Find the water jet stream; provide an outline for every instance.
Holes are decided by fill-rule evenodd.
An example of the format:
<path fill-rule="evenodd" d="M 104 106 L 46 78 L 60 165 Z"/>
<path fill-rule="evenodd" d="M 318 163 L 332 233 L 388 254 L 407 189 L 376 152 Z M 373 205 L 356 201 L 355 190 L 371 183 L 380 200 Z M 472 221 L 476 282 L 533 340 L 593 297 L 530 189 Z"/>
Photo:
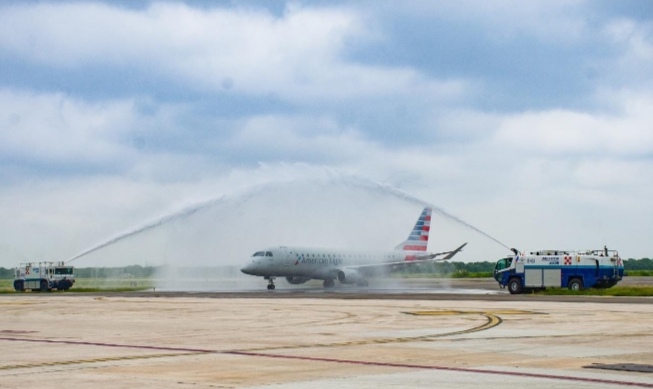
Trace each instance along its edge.
<path fill-rule="evenodd" d="M 306 192 L 310 190 L 324 195 L 327 200 L 334 201 L 334 194 L 327 191 L 336 188 L 343 188 L 350 190 L 357 189 L 369 194 L 391 197 L 407 203 L 417 205 L 421 207 L 430 206 L 435 213 L 485 237 L 505 248 L 509 248 L 500 241 L 474 226 L 447 212 L 443 209 L 389 185 L 350 175 L 345 175 L 329 172 L 326 177 L 303 179 L 297 179 L 281 182 L 275 182 L 258 185 L 238 194 L 229 196 L 224 195 L 192 206 L 165 216 L 116 236 L 100 244 L 82 252 L 66 261 L 71 262 L 92 253 L 138 235 L 181 220 L 187 219 L 196 214 L 223 206 L 229 209 L 244 209 L 245 204 L 258 198 L 262 198 L 271 193 L 278 196 L 289 196 L 296 191 L 302 191 Z M 354 193 L 345 193 L 343 200 L 348 203 Z M 313 192 L 305 195 L 310 199 Z"/>
<path fill-rule="evenodd" d="M 103 243 L 82 252 L 66 261 L 66 264 L 86 255 L 119 242 L 133 236 L 153 229 L 168 223 L 171 222 L 181 220 L 189 217 L 204 208 L 216 205 L 224 200 L 224 196 L 204 202 L 190 207 L 163 217 L 147 224 L 116 236 Z"/>

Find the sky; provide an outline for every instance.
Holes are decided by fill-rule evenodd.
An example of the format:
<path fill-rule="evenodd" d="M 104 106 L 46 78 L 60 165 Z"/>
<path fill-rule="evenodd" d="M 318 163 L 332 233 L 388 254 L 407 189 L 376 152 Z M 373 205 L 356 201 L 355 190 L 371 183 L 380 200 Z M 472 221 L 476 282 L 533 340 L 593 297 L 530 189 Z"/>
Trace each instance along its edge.
<path fill-rule="evenodd" d="M 429 2 L 249 1 L 5 1 L 0 4 L 0 266 L 11 267 L 23 261 L 65 260 L 124 232 L 225 196 L 242 208 L 229 218 L 218 213 L 179 235 L 206 242 L 216 238 L 205 230 L 229 228 L 239 238 L 252 226 L 237 224 L 239 215 L 248 212 L 238 199 L 257 192 L 257 207 L 277 210 L 266 218 L 286 244 L 356 243 L 346 239 L 310 239 L 312 228 L 311 209 L 318 207 L 342 226 L 356 206 L 354 230 L 387 231 L 361 243 L 391 247 L 402 240 L 422 208 L 403 204 L 368 225 L 362 219 L 393 207 L 386 199 L 367 209 L 363 204 L 379 198 L 339 184 L 358 182 L 396 190 L 437 207 L 506 244 L 521 250 L 615 248 L 627 259 L 653 256 L 653 3 L 641 1 L 460 1 Z M 160 262 L 157 255 L 180 239 L 169 233 L 140 246 L 139 264 Z M 462 260 L 495 259 L 507 250 L 484 238 Z M 263 229 L 228 251 L 230 256 L 246 255 L 265 238 Z M 458 246 L 456 236 L 433 243 L 433 250 Z M 312 190 L 329 186 L 325 182 L 338 182 L 339 192 Z M 305 191 L 307 201 L 298 193 L 285 200 L 277 192 Z M 88 265 L 120 263 L 104 257 Z M 306 224 L 286 223 L 288 212 Z M 176 249 L 178 257 L 185 256 L 182 243 Z M 231 223 L 217 227 L 222 216 Z"/>

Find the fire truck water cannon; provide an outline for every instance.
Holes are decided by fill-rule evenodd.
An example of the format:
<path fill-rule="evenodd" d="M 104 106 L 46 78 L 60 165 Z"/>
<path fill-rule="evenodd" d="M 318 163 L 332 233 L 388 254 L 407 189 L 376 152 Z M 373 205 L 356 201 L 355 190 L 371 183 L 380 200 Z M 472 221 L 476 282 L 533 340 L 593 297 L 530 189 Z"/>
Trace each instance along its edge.
<path fill-rule="evenodd" d="M 623 278 L 624 270 L 623 262 L 616 250 L 609 250 L 605 246 L 603 249 L 578 251 L 566 250 L 543 250 L 527 253 L 512 249 L 514 255 L 499 260 L 496 264 L 494 272 L 494 277 L 502 288 L 508 287 L 510 294 L 519 294 L 530 289 L 542 289 L 548 287 L 566 287 L 572 290 L 581 290 L 585 288 L 608 288 L 614 286 Z"/>
<path fill-rule="evenodd" d="M 31 262 L 27 263 L 21 263 L 19 267 L 15 268 L 14 277 L 14 289 L 19 292 L 28 290 L 46 292 L 55 289 L 64 291 L 70 289 L 75 282 L 74 267 L 67 265 L 63 262 Z"/>

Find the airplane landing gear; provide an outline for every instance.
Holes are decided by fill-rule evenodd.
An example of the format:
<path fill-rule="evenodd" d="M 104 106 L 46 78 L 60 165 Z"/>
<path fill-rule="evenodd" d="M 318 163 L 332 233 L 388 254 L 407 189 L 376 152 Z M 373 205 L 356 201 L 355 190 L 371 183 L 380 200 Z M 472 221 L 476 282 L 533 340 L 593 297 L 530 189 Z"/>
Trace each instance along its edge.
<path fill-rule="evenodd" d="M 274 290 L 275 288 L 275 286 L 274 281 L 275 277 L 267 277 L 268 281 L 269 279 L 269 284 L 267 285 L 267 289 L 270 290 Z"/>
<path fill-rule="evenodd" d="M 325 279 L 323 283 L 323 286 L 326 288 L 330 288 L 335 286 L 335 281 L 332 279 Z"/>

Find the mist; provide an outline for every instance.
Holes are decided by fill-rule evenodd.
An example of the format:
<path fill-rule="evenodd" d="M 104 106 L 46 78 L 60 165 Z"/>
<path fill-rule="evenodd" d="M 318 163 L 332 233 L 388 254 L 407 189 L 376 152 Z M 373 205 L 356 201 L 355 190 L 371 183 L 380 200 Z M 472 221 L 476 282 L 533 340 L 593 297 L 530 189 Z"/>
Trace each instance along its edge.
<path fill-rule="evenodd" d="M 407 237 L 416 219 L 424 206 L 433 206 L 429 251 L 448 251 L 465 242 L 470 242 L 465 250 L 456 257 L 457 261 L 495 260 L 507 252 L 504 245 L 486 233 L 451 215 L 435 205 L 419 199 L 390 186 L 353 176 L 332 173 L 258 185 L 232 194 L 222 195 L 131 229 L 85 251 L 70 259 L 77 267 L 86 264 L 132 264 L 163 265 L 156 276 L 157 288 L 181 290 L 201 290 L 262 288 L 265 282 L 260 278 L 244 275 L 239 270 L 253 252 L 266 247 L 285 245 L 291 246 L 326 247 L 361 250 L 389 250 Z"/>

